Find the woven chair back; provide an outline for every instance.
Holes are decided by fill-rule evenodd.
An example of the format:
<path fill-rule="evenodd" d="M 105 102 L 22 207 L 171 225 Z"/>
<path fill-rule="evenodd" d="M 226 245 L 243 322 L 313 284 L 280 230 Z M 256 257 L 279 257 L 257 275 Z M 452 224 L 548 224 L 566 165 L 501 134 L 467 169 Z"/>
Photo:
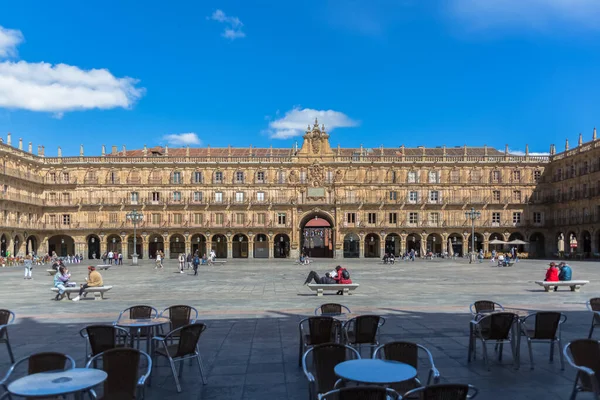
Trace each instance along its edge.
<path fill-rule="evenodd" d="M 415 343 L 407 342 L 402 342 L 393 342 L 385 344 L 383 348 L 383 355 L 385 360 L 391 360 L 401 362 L 410 365 L 416 369 L 418 369 L 418 353 L 419 347 Z"/>
<path fill-rule="evenodd" d="M 179 332 L 179 337 L 180 337 L 176 353 L 172 358 L 182 357 L 196 353 L 197 344 L 201 335 L 206 328 L 205 324 L 197 323 L 199 324 L 192 324 L 184 326 Z"/>
<path fill-rule="evenodd" d="M 130 319 L 139 319 L 152 318 L 153 308 L 149 306 L 145 306 L 141 305 L 142 306 L 135 306 L 131 307 L 129 311 Z"/>
<path fill-rule="evenodd" d="M 363 316 L 359 316 L 354 319 L 354 339 L 353 343 L 360 344 L 375 343 L 380 320 L 380 316 L 368 315 Z"/>
<path fill-rule="evenodd" d="M 483 330 L 483 335 L 484 339 L 489 340 L 505 340 L 509 339 L 509 334 L 515 320 L 516 316 L 514 313 L 501 312 L 499 313 L 490 314 L 486 319 L 489 323 L 488 330 Z"/>
<path fill-rule="evenodd" d="M 184 326 L 190 324 L 190 319 L 192 308 L 186 305 L 178 305 L 169 307 L 169 318 L 171 322 L 171 330 L 173 330 Z"/>
<path fill-rule="evenodd" d="M 480 300 L 482 301 L 475 301 L 474 306 L 476 313 L 495 311 L 495 307 L 496 307 L 495 303 L 492 301 L 484 300 Z"/>
<path fill-rule="evenodd" d="M 342 305 L 335 303 L 328 303 L 321 305 L 320 309 L 322 315 L 338 315 L 342 314 Z"/>
<path fill-rule="evenodd" d="M 535 328 L 534 335 L 533 339 L 546 340 L 552 340 L 556 338 L 558 329 L 562 314 L 558 312 L 537 312 L 535 318 Z"/>
<path fill-rule="evenodd" d="M 64 370 L 66 366 L 68 359 L 64 354 L 52 352 L 45 352 L 31 355 L 28 360 L 28 375 L 44 372 Z"/>
<path fill-rule="evenodd" d="M 337 400 L 387 400 L 387 393 L 385 388 L 376 386 L 359 386 L 355 387 L 344 388 L 340 389 L 337 395 Z"/>
<path fill-rule="evenodd" d="M 592 339 L 582 339 L 580 340 L 576 340 L 570 343 L 569 347 L 573 361 L 577 366 L 581 366 L 589 368 L 595 372 L 594 378 L 600 386 L 600 342 Z M 591 379 L 584 372 L 579 374 L 581 385 L 585 391 L 592 391 L 593 387 Z"/>
<path fill-rule="evenodd" d="M 310 344 L 313 345 L 335 342 L 341 325 L 340 322 L 330 317 L 310 317 L 307 322 L 308 322 Z"/>
<path fill-rule="evenodd" d="M 102 369 L 108 374 L 108 378 L 104 383 L 104 389 L 103 398 L 110 399 L 135 399 L 137 384 L 139 376 L 140 360 L 141 354 L 139 350 L 127 348 L 121 349 L 114 349 L 106 351 L 102 356 Z"/>
<path fill-rule="evenodd" d="M 7 325 L 11 317 L 11 312 L 8 310 L 4 309 L 0 309 L 0 325 Z M 0 333 L 0 339 L 3 339 L 5 335 L 5 330 L 1 328 Z"/>
<path fill-rule="evenodd" d="M 114 349 L 116 346 L 116 330 L 113 326 L 107 325 L 94 325 L 86 327 L 88 338 L 92 352 L 92 356 L 99 354 L 108 350 Z"/>
<path fill-rule="evenodd" d="M 334 369 L 336 365 L 349 359 L 353 359 L 355 357 L 349 355 L 349 351 L 344 345 L 332 343 L 315 346 L 312 351 L 312 359 L 318 391 L 318 393 L 324 393 L 334 389 L 335 382 L 339 379 L 335 374 Z"/>

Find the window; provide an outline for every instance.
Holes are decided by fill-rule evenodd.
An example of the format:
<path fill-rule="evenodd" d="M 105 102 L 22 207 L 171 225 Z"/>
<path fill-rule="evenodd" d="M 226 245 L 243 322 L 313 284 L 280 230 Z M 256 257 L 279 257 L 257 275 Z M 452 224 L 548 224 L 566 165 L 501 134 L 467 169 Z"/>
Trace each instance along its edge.
<path fill-rule="evenodd" d="M 257 216 L 257 223 L 261 225 L 264 225 L 266 221 L 266 217 L 265 213 L 258 213 Z"/>
<path fill-rule="evenodd" d="M 56 224 L 56 215 L 52 214 L 48 216 L 50 217 L 49 218 L 50 224 Z M 5 219 L 9 219 L 8 218 L 5 210 L 5 215 L 7 218 Z"/>
<path fill-rule="evenodd" d="M 96 223 L 97 221 L 96 213 L 88 213 L 87 215 L 87 219 L 88 223 Z"/>
<path fill-rule="evenodd" d="M 574 198 L 574 189 L 573 187 L 569 187 L 569 198 L 572 199 Z"/>
<path fill-rule="evenodd" d="M 390 191 L 389 194 L 389 200 L 396 201 L 397 199 L 397 192 L 395 191 Z"/>
<path fill-rule="evenodd" d="M 521 171 L 519 170 L 514 170 L 513 173 L 513 182 L 520 182 L 521 180 Z"/>
<path fill-rule="evenodd" d="M 193 176 L 193 182 L 196 183 L 202 183 L 203 179 L 202 178 L 202 172 L 196 171 Z"/>
<path fill-rule="evenodd" d="M 542 222 L 542 213 L 540 212 L 533 212 L 533 222 L 537 224 L 543 223 Z"/>
<path fill-rule="evenodd" d="M 576 168 L 574 164 L 570 166 L 570 177 L 575 177 L 576 175 Z"/>
<path fill-rule="evenodd" d="M 257 178 L 256 178 L 258 183 L 264 183 L 265 181 L 265 172 L 261 171 L 260 171 L 258 172 L 257 173 Z"/>
<path fill-rule="evenodd" d="M 71 196 L 70 193 L 62 193 L 62 198 L 63 202 L 68 203 L 70 203 Z"/>
<path fill-rule="evenodd" d="M 439 200 L 439 191 L 430 191 L 429 196 L 429 201 L 432 203 L 437 203 Z"/>
<path fill-rule="evenodd" d="M 65 225 L 70 225 L 71 221 L 71 216 L 68 214 L 63 214 L 62 217 L 62 224 Z"/>
<path fill-rule="evenodd" d="M 223 202 L 223 193 L 221 192 L 215 192 L 215 202 L 219 203 Z"/>
<path fill-rule="evenodd" d="M 286 223 L 286 214 L 284 213 L 278 213 L 278 224 L 281 225 L 285 225 Z"/>
<path fill-rule="evenodd" d="M 47 199 L 51 202 L 56 202 L 56 193 L 49 193 L 49 198 Z"/>
<path fill-rule="evenodd" d="M 176 202 L 180 202 L 181 200 L 181 192 L 177 191 L 173 192 L 173 201 Z"/>
<path fill-rule="evenodd" d="M 109 213 L 109 223 L 113 224 L 117 223 L 118 219 L 118 216 L 116 212 L 113 212 Z"/>
<path fill-rule="evenodd" d="M 222 213 L 216 213 L 215 216 L 215 224 L 218 225 L 223 225 L 224 221 L 224 214 Z"/>
<path fill-rule="evenodd" d="M 390 212 L 388 216 L 389 218 L 389 223 L 392 224 L 397 224 L 397 213 L 395 212 Z"/>
<path fill-rule="evenodd" d="M 328 171 L 327 170 L 325 180 L 326 178 L 326 183 L 328 183 L 330 184 L 334 182 L 333 171 Z"/>
<path fill-rule="evenodd" d="M 243 225 L 245 222 L 245 214 L 243 213 L 236 213 L 236 224 L 241 225 Z"/>
<path fill-rule="evenodd" d="M 347 223 L 354 224 L 356 221 L 356 213 L 346 213 L 346 219 Z"/>
<path fill-rule="evenodd" d="M 237 203 L 241 203 L 244 202 L 244 193 L 242 192 L 236 192 L 235 195 L 235 200 Z"/>
<path fill-rule="evenodd" d="M 499 226 L 501 220 L 500 216 L 500 212 L 493 212 L 492 215 L 492 223 L 493 225 L 496 224 L 496 226 Z"/>
<path fill-rule="evenodd" d="M 181 183 L 181 172 L 173 172 L 173 178 L 172 180 L 174 184 L 178 184 Z"/>
<path fill-rule="evenodd" d="M 513 191 L 513 201 L 516 203 L 520 203 L 522 199 L 521 191 L 517 190 Z"/>
<path fill-rule="evenodd" d="M 431 183 L 439 183 L 439 173 L 436 171 L 430 171 L 428 175 L 428 182 Z"/>
<path fill-rule="evenodd" d="M 260 202 L 264 202 L 265 200 L 265 192 L 257 192 L 256 195 L 257 201 Z"/>
<path fill-rule="evenodd" d="M 495 170 L 491 172 L 491 181 L 494 183 L 499 183 L 500 181 L 500 171 L 496 170 Z"/>
<path fill-rule="evenodd" d="M 417 173 L 414 171 L 409 171 L 407 175 L 407 182 L 410 183 L 416 183 L 417 179 Z"/>
<path fill-rule="evenodd" d="M 152 200 L 153 202 L 157 202 L 160 201 L 160 193 L 158 192 L 152 192 Z"/>
<path fill-rule="evenodd" d="M 137 192 L 131 192 L 131 203 L 137 204 L 137 203 L 139 200 L 139 193 Z"/>
<path fill-rule="evenodd" d="M 418 213 L 416 212 L 410 212 L 409 215 L 409 224 L 418 224 Z"/>
<path fill-rule="evenodd" d="M 196 202 L 202 202 L 203 198 L 203 193 L 198 191 L 193 193 L 193 201 Z"/>
<path fill-rule="evenodd" d="M 153 224 L 157 225 L 161 223 L 161 214 L 155 213 L 153 213 L 151 217 L 152 223 Z"/>
<path fill-rule="evenodd" d="M 194 213 L 194 224 L 201 225 L 203 222 L 203 214 L 201 213 Z"/>
<path fill-rule="evenodd" d="M 244 172 L 240 171 L 239 171 L 237 172 L 236 173 L 236 183 L 243 183 L 244 181 Z"/>
<path fill-rule="evenodd" d="M 409 199 L 408 199 L 410 203 L 416 203 L 418 199 L 418 193 L 416 191 L 412 191 L 410 192 L 409 193 Z"/>
<path fill-rule="evenodd" d="M 67 172 L 63 172 L 62 176 L 63 178 L 63 182 L 68 183 L 69 183 L 69 173 Z"/>
<path fill-rule="evenodd" d="M 284 171 L 279 171 L 278 174 L 278 183 L 280 184 L 284 184 L 286 176 Z"/>
<path fill-rule="evenodd" d="M 480 170 L 473 170 L 475 171 L 471 171 L 470 177 L 471 181 L 471 183 L 480 183 L 482 180 L 482 174 Z"/>
<path fill-rule="evenodd" d="M 56 182 L 56 173 L 52 172 L 53 173 L 49 173 L 48 178 L 49 182 Z"/>
<path fill-rule="evenodd" d="M 182 224 L 182 214 L 178 213 L 174 214 L 173 213 L 173 218 L 174 224 L 178 224 L 178 225 Z"/>
<path fill-rule="evenodd" d="M 454 170 L 450 171 L 450 182 L 453 183 L 459 183 L 460 181 L 460 171 L 458 170 Z"/>
<path fill-rule="evenodd" d="M 118 183 L 117 175 L 114 171 L 110 171 L 108 177 L 108 179 L 109 183 L 113 184 Z"/>
<path fill-rule="evenodd" d="M 492 197 L 493 201 L 498 202 L 501 200 L 501 195 L 499 190 L 496 190 L 492 191 Z"/>
<path fill-rule="evenodd" d="M 541 178 L 541 171 L 539 170 L 535 170 L 533 174 L 534 180 L 535 183 L 540 182 Z"/>
<path fill-rule="evenodd" d="M 214 175 L 214 182 L 217 183 L 222 183 L 223 181 L 223 173 L 219 171 L 216 171 Z"/>
<path fill-rule="evenodd" d="M 521 212 L 513 212 L 513 224 L 517 224 L 521 222 Z"/>
<path fill-rule="evenodd" d="M 429 224 L 432 226 L 437 226 L 439 223 L 440 218 L 440 214 L 436 212 L 432 213 L 429 213 Z"/>
<path fill-rule="evenodd" d="M 368 212 L 368 223 L 371 224 L 376 224 L 377 220 L 377 214 L 375 213 L 370 212 L 369 214 Z"/>

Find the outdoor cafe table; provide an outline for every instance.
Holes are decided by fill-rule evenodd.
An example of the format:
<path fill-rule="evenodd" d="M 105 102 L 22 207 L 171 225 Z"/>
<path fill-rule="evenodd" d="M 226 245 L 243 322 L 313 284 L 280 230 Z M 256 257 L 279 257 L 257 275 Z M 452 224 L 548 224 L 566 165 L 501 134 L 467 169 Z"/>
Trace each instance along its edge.
<path fill-rule="evenodd" d="M 107 373 L 101 370 L 85 368 L 75 368 L 67 370 L 61 371 L 37 373 L 23 377 L 14 381 L 8 385 L 8 392 L 12 395 L 29 398 L 43 398 L 74 394 L 77 399 L 83 399 L 83 392 L 84 392 L 103 382 L 107 379 Z"/>
<path fill-rule="evenodd" d="M 170 319 L 163 317 L 159 317 L 155 318 L 149 318 L 133 319 L 125 318 L 118 321 L 114 324 L 118 327 L 136 329 L 135 335 L 132 335 L 131 340 L 131 345 L 133 348 L 134 341 L 137 336 L 137 349 L 139 350 L 141 338 L 141 331 L 146 328 L 150 330 L 150 334 L 147 340 L 147 353 L 150 354 L 151 340 L 155 333 L 155 328 L 161 325 L 170 323 Z"/>
<path fill-rule="evenodd" d="M 343 380 L 366 384 L 385 385 L 402 382 L 415 378 L 417 374 L 416 369 L 410 365 L 400 362 L 388 360 L 372 359 L 357 359 L 343 362 L 335 366 L 334 371 L 336 375 Z"/>

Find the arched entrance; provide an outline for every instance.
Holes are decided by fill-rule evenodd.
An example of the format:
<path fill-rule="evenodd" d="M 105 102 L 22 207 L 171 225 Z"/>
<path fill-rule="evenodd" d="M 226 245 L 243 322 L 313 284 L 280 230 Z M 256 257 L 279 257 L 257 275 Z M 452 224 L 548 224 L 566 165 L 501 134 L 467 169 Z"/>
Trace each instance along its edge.
<path fill-rule="evenodd" d="M 524 235 L 518 232 L 513 232 L 509 237 L 508 241 L 519 240 L 524 241 Z M 517 247 L 517 252 L 525 252 L 525 245 L 522 244 L 518 245 L 510 244 L 506 246 L 508 246 L 511 250 L 513 247 Z"/>
<path fill-rule="evenodd" d="M 580 235 L 580 247 L 579 251 L 583 253 L 586 258 L 591 256 L 592 248 L 592 240 L 590 232 L 586 230 L 583 230 Z"/>
<path fill-rule="evenodd" d="M 379 235 L 372 233 L 365 235 L 364 246 L 364 258 L 380 258 L 380 240 Z"/>
<path fill-rule="evenodd" d="M 543 234 L 539 232 L 535 232 L 530 236 L 529 243 L 530 241 L 529 250 L 529 258 L 545 258 L 545 239 Z"/>
<path fill-rule="evenodd" d="M 111 252 L 116 253 L 122 253 L 122 244 L 121 237 L 116 234 L 112 234 L 107 237 L 107 252 L 113 251 Z"/>
<path fill-rule="evenodd" d="M 0 238 L 0 256 L 5 257 L 6 257 L 7 248 L 8 244 L 8 238 L 3 234 Z"/>
<path fill-rule="evenodd" d="M 149 237 L 149 258 L 154 259 L 156 258 L 157 251 L 161 251 L 163 254 L 164 252 L 164 240 L 162 236 L 158 234 L 154 234 Z"/>
<path fill-rule="evenodd" d="M 38 248 L 38 242 L 36 237 L 32 235 L 30 235 L 26 240 L 26 253 L 27 255 L 32 254 L 37 254 Z"/>
<path fill-rule="evenodd" d="M 204 235 L 200 234 L 196 234 L 191 237 L 191 242 L 192 252 L 195 256 L 196 253 L 199 257 L 203 257 L 206 253 L 207 257 L 208 255 L 206 247 L 206 238 Z"/>
<path fill-rule="evenodd" d="M 401 248 L 401 239 L 399 235 L 395 233 L 391 233 L 386 236 L 385 241 L 385 253 L 393 254 L 396 258 L 400 256 Z"/>
<path fill-rule="evenodd" d="M 274 258 L 288 258 L 290 249 L 290 240 L 287 234 L 277 234 L 274 239 Z"/>
<path fill-rule="evenodd" d="M 20 255 L 21 249 L 24 245 L 23 240 L 19 235 L 15 236 L 13 242 L 12 256 L 16 256 Z"/>
<path fill-rule="evenodd" d="M 100 240 L 98 236 L 92 234 L 88 236 L 87 241 L 87 245 L 88 251 L 87 258 L 90 259 L 98 259 L 101 257 L 100 248 Z"/>
<path fill-rule="evenodd" d="M 232 258 L 248 258 L 248 237 L 243 234 L 237 234 L 233 237 L 232 244 Z"/>
<path fill-rule="evenodd" d="M 301 225 L 302 237 L 302 251 L 310 257 L 316 258 L 318 257 L 327 258 L 333 258 L 333 248 L 334 250 L 332 223 L 328 218 L 318 214 L 314 214 L 304 218 Z"/>
<path fill-rule="evenodd" d="M 475 248 L 475 252 L 479 252 L 483 247 L 483 243 L 484 239 L 482 234 L 476 232 L 474 236 L 475 240 L 475 244 L 474 242 Z M 469 251 L 472 251 L 472 243 L 471 234 L 469 234 L 468 237 L 468 247 Z"/>
<path fill-rule="evenodd" d="M 65 257 L 68 255 L 74 255 L 74 242 L 73 238 L 67 235 L 56 235 L 49 238 L 48 243 L 48 253 L 51 257 L 54 253 L 60 257 Z"/>
<path fill-rule="evenodd" d="M 433 233 L 427 236 L 427 246 L 426 250 L 429 252 L 433 253 L 434 255 L 441 254 L 442 252 L 442 243 L 443 239 L 440 234 Z"/>
<path fill-rule="evenodd" d="M 268 242 L 266 234 L 256 234 L 254 238 L 254 258 L 269 258 Z"/>
<path fill-rule="evenodd" d="M 217 259 L 218 258 L 227 258 L 227 237 L 221 234 L 217 234 L 212 237 L 211 249 L 215 251 Z"/>
<path fill-rule="evenodd" d="M 421 236 L 417 234 L 412 233 L 407 236 L 407 252 L 414 250 L 417 255 L 421 255 L 419 254 L 421 247 Z"/>
<path fill-rule="evenodd" d="M 457 233 L 453 233 L 449 235 L 449 239 L 448 248 L 449 255 L 453 255 L 458 257 L 462 257 L 463 255 L 463 236 Z"/>
<path fill-rule="evenodd" d="M 134 249 L 134 237 L 135 236 L 131 235 L 128 238 L 127 244 L 128 252 L 128 259 L 132 259 L 134 253 L 138 255 L 138 259 L 142 259 L 143 257 L 143 241 L 141 236 L 137 235 L 135 243 L 135 252 Z"/>
<path fill-rule="evenodd" d="M 169 255 L 169 259 L 178 259 L 179 255 L 185 253 L 185 241 L 184 237 L 180 234 L 175 234 L 170 237 L 169 250 L 170 250 Z"/>
<path fill-rule="evenodd" d="M 359 258 L 360 254 L 359 248 L 360 244 L 360 239 L 358 235 L 354 233 L 349 233 L 344 236 L 343 253 L 343 258 Z"/>

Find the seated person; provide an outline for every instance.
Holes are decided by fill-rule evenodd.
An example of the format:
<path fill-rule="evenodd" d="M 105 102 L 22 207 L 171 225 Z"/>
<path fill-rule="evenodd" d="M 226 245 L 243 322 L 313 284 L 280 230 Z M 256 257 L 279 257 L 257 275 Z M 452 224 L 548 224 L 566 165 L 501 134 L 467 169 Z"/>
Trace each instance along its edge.
<path fill-rule="evenodd" d="M 68 282 L 71 276 L 68 271 L 64 266 L 59 266 L 57 272 L 54 276 L 54 286 L 60 290 L 54 299 L 58 301 L 63 299 L 65 294 L 65 290 L 68 284 Z"/>
<path fill-rule="evenodd" d="M 384 253 L 384 255 L 382 259 L 382 261 L 385 263 L 383 264 L 387 264 L 388 260 L 388 253 Z"/>
<path fill-rule="evenodd" d="M 95 266 L 88 266 L 88 276 L 86 279 L 86 283 L 80 286 L 79 295 L 72 300 L 76 302 L 80 300 L 80 297 L 88 287 L 99 287 L 103 286 L 103 281 L 102 277 L 99 272 L 97 272 Z"/>
<path fill-rule="evenodd" d="M 319 277 L 319 275 L 314 271 L 310 271 L 304 283 L 304 285 L 306 285 L 312 281 L 313 281 L 313 279 L 316 284 L 335 284 L 336 280 L 331 277 L 330 273 L 326 273 L 324 277 Z"/>
<path fill-rule="evenodd" d="M 503 266 L 504 264 L 505 259 L 503 254 L 499 254 L 498 259 L 497 257 L 498 262 L 498 266 Z"/>
<path fill-rule="evenodd" d="M 337 284 L 350 284 L 353 282 L 351 281 L 349 272 L 344 268 L 340 266 L 336 266 L 336 272 L 337 276 L 334 278 Z"/>
<path fill-rule="evenodd" d="M 565 262 L 561 262 L 558 267 L 559 269 L 559 280 L 562 281 L 570 281 L 572 278 L 572 270 L 570 266 L 566 263 Z"/>
<path fill-rule="evenodd" d="M 559 281 L 559 271 L 554 262 L 551 262 L 548 269 L 544 280 L 550 282 L 555 282 Z"/>
<path fill-rule="evenodd" d="M 390 253 L 388 257 L 388 263 L 393 264 L 394 264 L 395 260 L 395 255 L 394 257 L 393 253 Z"/>

